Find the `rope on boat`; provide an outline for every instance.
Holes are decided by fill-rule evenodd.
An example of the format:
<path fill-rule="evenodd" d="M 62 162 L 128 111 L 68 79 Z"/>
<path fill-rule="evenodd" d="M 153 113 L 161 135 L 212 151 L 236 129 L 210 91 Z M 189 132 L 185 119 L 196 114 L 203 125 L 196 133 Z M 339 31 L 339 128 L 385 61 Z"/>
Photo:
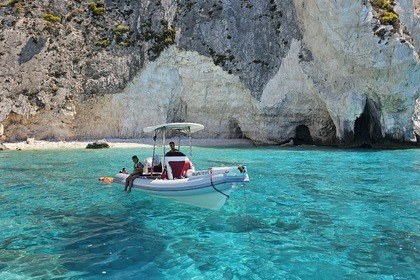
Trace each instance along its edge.
<path fill-rule="evenodd" d="M 228 195 L 216 188 L 213 182 L 213 169 L 211 168 L 209 168 L 210 176 L 210 182 L 212 187 L 218 192 L 222 194 L 228 198 L 229 198 L 229 195 Z"/>

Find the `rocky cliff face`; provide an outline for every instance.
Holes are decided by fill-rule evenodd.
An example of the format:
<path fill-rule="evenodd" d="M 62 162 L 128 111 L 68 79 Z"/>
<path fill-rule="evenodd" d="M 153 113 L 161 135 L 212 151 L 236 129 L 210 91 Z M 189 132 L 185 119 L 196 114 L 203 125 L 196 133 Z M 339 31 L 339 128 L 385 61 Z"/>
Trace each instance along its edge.
<path fill-rule="evenodd" d="M 29 138 L 62 140 L 111 137 L 133 138 L 150 136 L 142 132 L 143 127 L 163 122 L 190 121 L 204 124 L 206 128 L 196 137 L 235 138 L 248 137 L 257 143 L 278 144 L 294 139 L 296 143 L 359 145 L 380 145 L 386 142 L 408 143 L 416 141 L 415 133 L 420 134 L 419 16 L 414 11 L 420 7 L 419 1 L 401 0 L 394 6 L 399 22 L 397 28 L 379 24 L 378 13 L 367 0 L 362 1 L 294 0 L 248 1 L 216 0 L 177 1 L 173 0 L 150 1 L 108 0 L 102 2 L 45 0 L 41 1 L 10 1 L 0 6 L 0 135 L 7 140 L 19 140 Z"/>

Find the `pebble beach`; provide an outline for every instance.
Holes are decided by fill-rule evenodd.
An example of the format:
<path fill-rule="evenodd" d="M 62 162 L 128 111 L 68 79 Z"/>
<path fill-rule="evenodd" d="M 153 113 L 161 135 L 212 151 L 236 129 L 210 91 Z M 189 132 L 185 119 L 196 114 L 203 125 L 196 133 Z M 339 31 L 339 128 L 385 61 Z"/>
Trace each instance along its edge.
<path fill-rule="evenodd" d="M 6 142 L 1 144 L 10 150 L 31 150 L 54 149 L 76 149 L 85 148 L 89 144 L 99 140 L 64 141 L 52 141 L 28 139 L 27 141 L 13 142 Z M 208 147 L 239 147 L 254 146 L 253 142 L 247 139 L 192 139 L 193 146 Z M 109 144 L 109 148 L 125 148 L 148 147 L 153 146 L 153 140 L 148 138 L 144 138 L 142 139 L 102 139 L 99 141 L 104 141 Z M 181 145 L 188 145 L 188 141 L 184 139 L 181 140 Z M 161 145 L 161 141 L 157 141 L 157 145 Z M 176 142 L 177 142 L 177 138 L 171 140 Z M 169 138 L 167 142 L 171 141 Z"/>

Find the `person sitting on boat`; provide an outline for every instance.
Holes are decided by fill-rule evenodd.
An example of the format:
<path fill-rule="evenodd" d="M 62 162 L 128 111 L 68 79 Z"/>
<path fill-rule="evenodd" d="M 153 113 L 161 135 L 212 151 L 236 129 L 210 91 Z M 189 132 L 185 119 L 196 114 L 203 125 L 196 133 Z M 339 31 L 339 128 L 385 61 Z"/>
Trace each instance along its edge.
<path fill-rule="evenodd" d="M 133 173 L 132 173 L 126 178 L 124 191 L 129 193 L 130 192 L 133 185 L 133 182 L 136 178 L 140 177 L 143 173 L 143 164 L 141 163 L 136 155 L 135 154 L 132 158 L 132 159 L 134 163 L 133 168 Z"/>
<path fill-rule="evenodd" d="M 179 150 L 175 148 L 175 143 L 171 141 L 172 142 L 169 142 L 170 151 L 169 151 L 164 155 L 167 156 L 184 156 L 186 155 L 181 152 L 179 152 Z"/>
<path fill-rule="evenodd" d="M 123 170 L 120 171 L 120 173 L 124 174 L 128 174 L 128 172 L 127 172 L 125 167 L 121 169 Z"/>

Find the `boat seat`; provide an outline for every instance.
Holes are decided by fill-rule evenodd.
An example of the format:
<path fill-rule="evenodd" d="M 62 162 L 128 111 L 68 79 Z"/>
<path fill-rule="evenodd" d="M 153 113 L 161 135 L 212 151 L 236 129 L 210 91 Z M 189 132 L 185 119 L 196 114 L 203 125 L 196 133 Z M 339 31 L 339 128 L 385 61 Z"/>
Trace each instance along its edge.
<path fill-rule="evenodd" d="M 189 160 L 186 156 L 178 156 L 174 157 L 171 157 L 165 158 L 166 164 L 167 162 L 166 168 L 167 166 L 167 173 L 168 179 L 175 179 L 175 178 L 179 179 L 184 178 L 188 170 L 189 170 L 193 167 L 192 166 Z"/>

